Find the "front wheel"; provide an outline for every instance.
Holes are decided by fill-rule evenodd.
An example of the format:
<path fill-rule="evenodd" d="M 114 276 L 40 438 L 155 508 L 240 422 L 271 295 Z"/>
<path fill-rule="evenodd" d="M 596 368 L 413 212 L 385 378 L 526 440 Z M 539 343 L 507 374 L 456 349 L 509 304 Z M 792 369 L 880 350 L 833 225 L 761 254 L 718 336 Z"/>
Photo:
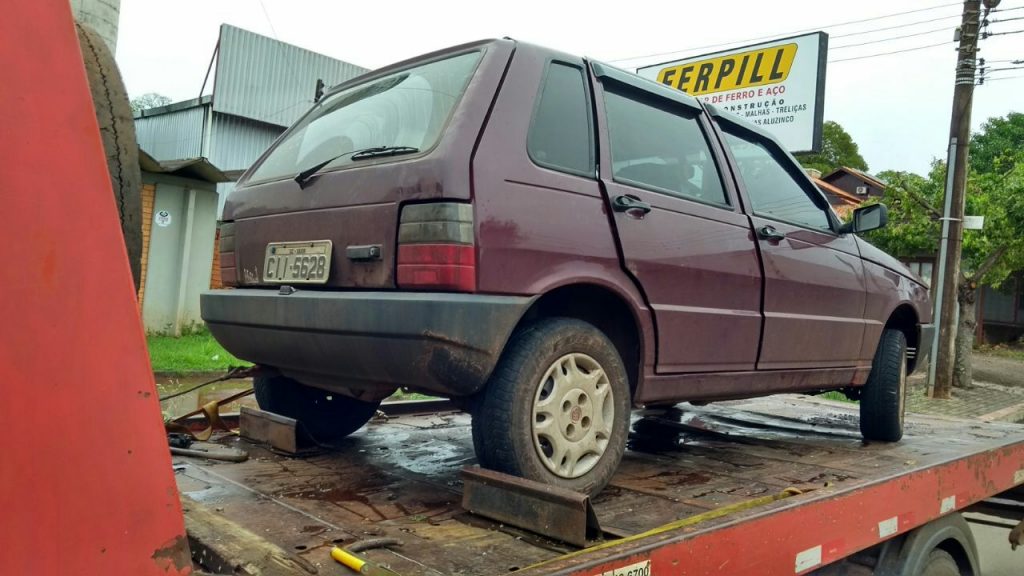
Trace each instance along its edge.
<path fill-rule="evenodd" d="M 255 396 L 261 409 L 297 420 L 315 441 L 328 442 L 340 439 L 356 431 L 368 422 L 375 414 L 380 402 L 365 402 L 343 395 L 303 385 L 296 381 L 278 374 L 267 376 L 256 376 L 253 381 Z"/>
<path fill-rule="evenodd" d="M 539 321 L 514 335 L 497 366 L 473 415 L 474 445 L 481 464 L 502 472 L 590 494 L 597 493 L 608 483 L 621 461 L 628 433 L 630 406 L 630 392 L 625 368 L 614 346 L 603 333 L 591 324 L 576 319 L 554 318 Z"/>
<path fill-rule="evenodd" d="M 860 403 L 860 426 L 863 437 L 868 440 L 895 442 L 902 438 L 904 422 L 907 372 L 907 348 L 905 335 L 899 330 L 885 329 L 881 337 L 867 382 L 862 389 Z"/>

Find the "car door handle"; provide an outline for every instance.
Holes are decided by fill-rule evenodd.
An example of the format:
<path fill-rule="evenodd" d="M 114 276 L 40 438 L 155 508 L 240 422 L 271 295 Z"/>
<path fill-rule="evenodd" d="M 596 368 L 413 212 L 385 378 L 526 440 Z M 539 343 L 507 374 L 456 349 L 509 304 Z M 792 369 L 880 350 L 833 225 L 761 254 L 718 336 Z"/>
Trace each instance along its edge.
<path fill-rule="evenodd" d="M 619 195 L 614 198 L 613 203 L 613 207 L 616 212 L 638 212 L 641 214 L 647 214 L 652 210 L 651 205 L 634 196 L 628 195 Z"/>
<path fill-rule="evenodd" d="M 766 225 L 757 229 L 757 234 L 758 238 L 772 242 L 779 242 L 787 236 L 785 234 L 780 232 L 770 225 Z"/>

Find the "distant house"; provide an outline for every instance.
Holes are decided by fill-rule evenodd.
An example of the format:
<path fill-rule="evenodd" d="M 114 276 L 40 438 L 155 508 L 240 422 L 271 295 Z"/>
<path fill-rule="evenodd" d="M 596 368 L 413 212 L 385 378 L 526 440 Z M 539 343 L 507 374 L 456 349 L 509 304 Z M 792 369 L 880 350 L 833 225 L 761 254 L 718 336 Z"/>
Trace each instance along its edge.
<path fill-rule="evenodd" d="M 979 291 L 979 300 L 977 305 L 980 310 L 976 338 L 983 343 L 997 343 L 1021 339 L 1024 335 L 1024 273 L 1019 272 L 1004 282 L 1003 286 L 998 289 L 985 285 Z"/>
<path fill-rule="evenodd" d="M 821 177 L 823 181 L 836 188 L 854 196 L 865 199 L 872 197 L 882 197 L 886 186 L 884 182 L 867 173 L 848 167 L 840 167 Z"/>
<path fill-rule="evenodd" d="M 812 180 L 815 184 L 824 194 L 830 205 L 837 215 L 844 219 L 848 218 L 854 209 L 856 209 L 864 200 L 864 198 L 856 196 L 847 192 L 812 174 Z"/>

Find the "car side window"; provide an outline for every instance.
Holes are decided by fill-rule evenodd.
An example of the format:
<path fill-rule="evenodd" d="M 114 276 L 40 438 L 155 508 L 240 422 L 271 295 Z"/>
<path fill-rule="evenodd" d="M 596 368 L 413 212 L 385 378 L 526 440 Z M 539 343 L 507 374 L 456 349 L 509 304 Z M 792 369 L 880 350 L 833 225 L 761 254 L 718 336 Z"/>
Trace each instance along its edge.
<path fill-rule="evenodd" d="M 703 130 L 697 118 L 699 112 L 675 107 L 659 99 L 643 97 L 640 93 L 609 86 L 603 94 L 608 126 L 613 176 L 616 181 L 647 188 L 679 197 L 727 206 L 729 202 Z"/>
<path fill-rule="evenodd" d="M 527 138 L 528 153 L 535 163 L 553 169 L 593 178 L 596 172 L 594 139 L 589 101 L 585 86 L 583 71 L 579 67 L 551 61 L 544 79 Z"/>
<path fill-rule="evenodd" d="M 781 152 L 761 139 L 723 126 L 725 138 L 734 158 L 748 196 L 753 214 L 815 229 L 831 230 L 831 222 L 825 209 L 812 198 L 812 192 L 803 185 L 786 169 Z"/>

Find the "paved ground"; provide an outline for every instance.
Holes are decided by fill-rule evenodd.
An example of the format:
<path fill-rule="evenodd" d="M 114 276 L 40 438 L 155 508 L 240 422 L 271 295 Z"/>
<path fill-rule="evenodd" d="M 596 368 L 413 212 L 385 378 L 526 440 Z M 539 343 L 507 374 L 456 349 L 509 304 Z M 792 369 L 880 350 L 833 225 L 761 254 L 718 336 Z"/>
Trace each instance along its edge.
<path fill-rule="evenodd" d="M 1024 362 L 989 355 L 975 354 L 974 359 L 975 386 L 969 389 L 954 388 L 952 400 L 939 400 L 928 397 L 924 369 L 910 378 L 907 402 L 908 412 L 997 421 L 1024 422 Z"/>
<path fill-rule="evenodd" d="M 1011 550 L 1007 540 L 1008 530 L 1001 528 L 972 523 L 971 527 L 976 541 L 981 563 L 981 576 L 1019 576 L 1024 573 L 1024 548 L 1019 548 L 1015 551 Z"/>
<path fill-rule="evenodd" d="M 973 374 L 976 381 L 988 382 L 1007 386 L 1024 388 L 1024 361 L 983 354 L 975 354 L 973 358 Z"/>

